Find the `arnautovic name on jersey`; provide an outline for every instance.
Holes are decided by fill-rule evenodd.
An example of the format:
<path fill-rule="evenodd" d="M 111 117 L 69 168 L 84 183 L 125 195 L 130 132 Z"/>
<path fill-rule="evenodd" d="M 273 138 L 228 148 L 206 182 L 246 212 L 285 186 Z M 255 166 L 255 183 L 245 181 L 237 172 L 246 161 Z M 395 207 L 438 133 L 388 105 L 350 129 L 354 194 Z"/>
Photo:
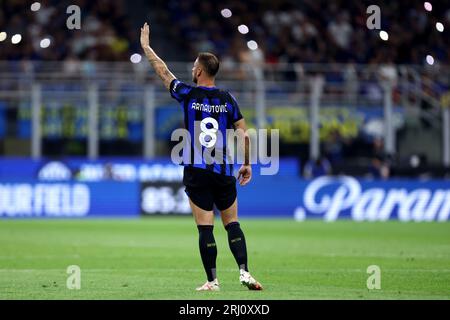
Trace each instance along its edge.
<path fill-rule="evenodd" d="M 213 105 L 196 103 L 192 103 L 192 109 L 194 110 L 211 113 L 228 113 L 228 110 L 226 105 Z"/>

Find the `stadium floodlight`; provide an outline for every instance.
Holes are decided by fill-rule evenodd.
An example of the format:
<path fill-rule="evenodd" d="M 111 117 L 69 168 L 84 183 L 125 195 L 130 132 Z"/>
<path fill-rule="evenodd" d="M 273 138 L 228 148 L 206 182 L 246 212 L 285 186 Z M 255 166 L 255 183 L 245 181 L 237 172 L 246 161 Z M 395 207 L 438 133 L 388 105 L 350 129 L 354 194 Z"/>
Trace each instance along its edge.
<path fill-rule="evenodd" d="M 224 18 L 228 18 L 232 17 L 232 11 L 230 9 L 226 8 L 227 9 L 223 9 L 221 12 L 221 14 Z"/>
<path fill-rule="evenodd" d="M 130 57 L 130 61 L 134 64 L 139 64 L 142 60 L 142 56 L 139 54 L 136 53 L 134 54 Z"/>
<path fill-rule="evenodd" d="M 429 2 L 425 2 L 424 5 L 425 10 L 431 12 L 433 8 L 432 4 Z"/>
<path fill-rule="evenodd" d="M 379 35 L 382 40 L 384 41 L 388 41 L 389 39 L 389 35 L 386 31 L 382 30 L 383 31 L 380 31 Z"/>
<path fill-rule="evenodd" d="M 444 30 L 444 26 L 441 22 L 437 22 L 436 24 L 436 28 L 439 32 L 443 32 Z"/>
<path fill-rule="evenodd" d="M 248 40 L 247 45 L 250 50 L 254 50 L 253 51 L 258 49 L 258 45 L 256 41 L 252 40 L 250 41 L 249 42 Z"/>
<path fill-rule="evenodd" d="M 12 36 L 11 40 L 12 44 L 16 44 L 15 45 L 20 43 L 22 40 L 22 36 L 20 34 L 16 34 Z"/>
<path fill-rule="evenodd" d="M 51 40 L 48 38 L 44 38 L 46 39 L 42 39 L 40 43 L 40 47 L 44 49 L 49 47 L 51 43 Z"/>
<path fill-rule="evenodd" d="M 434 65 L 435 60 L 434 60 L 433 56 L 429 55 L 427 55 L 426 60 L 426 62 L 430 65 Z"/>
<path fill-rule="evenodd" d="M 242 34 L 244 34 L 244 35 L 249 33 L 249 28 L 245 25 L 243 24 L 238 27 L 238 31 Z"/>
<path fill-rule="evenodd" d="M 0 42 L 1 42 L 5 41 L 7 37 L 7 33 L 5 32 L 0 32 Z"/>
<path fill-rule="evenodd" d="M 41 6 L 41 3 L 39 2 L 34 2 L 31 6 L 31 11 L 35 12 L 40 10 Z"/>

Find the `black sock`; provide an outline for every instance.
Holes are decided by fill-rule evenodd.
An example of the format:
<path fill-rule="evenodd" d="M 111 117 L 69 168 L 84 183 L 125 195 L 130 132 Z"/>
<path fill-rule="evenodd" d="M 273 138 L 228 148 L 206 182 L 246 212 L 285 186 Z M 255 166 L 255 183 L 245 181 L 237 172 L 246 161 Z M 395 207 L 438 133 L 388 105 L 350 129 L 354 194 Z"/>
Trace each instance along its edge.
<path fill-rule="evenodd" d="M 200 252 L 205 271 L 207 275 L 208 281 L 213 282 L 216 278 L 216 267 L 217 249 L 215 239 L 213 233 L 214 226 L 198 226 L 199 234 L 199 244 Z"/>
<path fill-rule="evenodd" d="M 237 263 L 240 269 L 242 269 L 248 272 L 247 251 L 246 242 L 244 234 L 240 227 L 240 225 L 237 221 L 233 223 L 231 223 L 225 227 L 228 233 L 228 239 L 230 248 Z"/>

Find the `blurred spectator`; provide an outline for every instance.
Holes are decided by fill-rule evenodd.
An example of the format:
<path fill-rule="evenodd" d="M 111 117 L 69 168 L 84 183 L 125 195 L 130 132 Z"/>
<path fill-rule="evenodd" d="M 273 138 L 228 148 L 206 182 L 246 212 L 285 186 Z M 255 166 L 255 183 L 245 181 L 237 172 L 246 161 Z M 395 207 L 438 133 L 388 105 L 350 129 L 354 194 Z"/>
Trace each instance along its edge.
<path fill-rule="evenodd" d="M 350 43 L 352 36 L 353 32 L 353 28 L 349 22 L 349 15 L 346 11 L 339 14 L 336 20 L 332 21 L 328 26 L 328 31 L 332 38 L 335 44 L 342 49 L 347 50 L 349 49 Z"/>
<path fill-rule="evenodd" d="M 324 152 L 327 157 L 333 165 L 338 164 L 343 160 L 344 156 L 344 146 L 345 142 L 339 131 L 340 130 L 333 130 L 324 145 Z"/>
<path fill-rule="evenodd" d="M 373 144 L 371 164 L 369 168 L 368 176 L 374 179 L 388 179 L 390 176 L 390 168 L 388 160 L 388 156 L 386 154 L 384 150 L 384 140 L 380 138 L 375 138 Z"/>
<path fill-rule="evenodd" d="M 368 175 L 370 178 L 377 179 L 381 179 L 385 180 L 389 178 L 390 176 L 390 171 L 389 167 L 382 157 L 378 156 L 377 156 L 372 159 L 371 167 L 370 165 Z"/>
<path fill-rule="evenodd" d="M 384 148 L 385 147 L 383 138 L 377 137 L 375 137 L 373 141 L 372 148 L 372 157 L 374 158 L 378 158 L 382 159 L 386 158 L 386 156 Z"/>
<path fill-rule="evenodd" d="M 331 175 L 332 174 L 332 170 L 330 162 L 326 159 L 326 158 L 322 157 L 315 160 L 309 160 L 306 164 L 304 168 L 304 172 L 303 174 L 305 179 L 310 179 L 317 178 L 323 176 Z"/>

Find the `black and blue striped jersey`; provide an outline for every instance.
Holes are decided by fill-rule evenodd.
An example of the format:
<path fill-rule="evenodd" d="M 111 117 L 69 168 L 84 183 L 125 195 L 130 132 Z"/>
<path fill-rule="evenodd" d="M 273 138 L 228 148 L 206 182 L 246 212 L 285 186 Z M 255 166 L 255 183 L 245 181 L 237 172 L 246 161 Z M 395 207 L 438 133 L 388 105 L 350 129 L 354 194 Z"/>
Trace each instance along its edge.
<path fill-rule="evenodd" d="M 236 100 L 229 92 L 223 91 L 217 88 L 211 88 L 198 86 L 196 87 L 188 85 L 178 80 L 173 80 L 170 86 L 170 90 L 171 96 L 181 104 L 184 114 L 185 129 L 189 131 L 191 139 L 189 153 L 183 153 L 183 165 L 203 169 L 227 176 L 233 176 L 233 165 L 228 154 L 227 143 L 227 130 L 234 130 L 234 124 L 243 118 Z M 220 158 L 221 161 L 208 161 L 204 159 L 205 149 L 212 150 L 212 157 Z M 215 152 L 219 152 L 219 156 L 215 155 Z"/>

